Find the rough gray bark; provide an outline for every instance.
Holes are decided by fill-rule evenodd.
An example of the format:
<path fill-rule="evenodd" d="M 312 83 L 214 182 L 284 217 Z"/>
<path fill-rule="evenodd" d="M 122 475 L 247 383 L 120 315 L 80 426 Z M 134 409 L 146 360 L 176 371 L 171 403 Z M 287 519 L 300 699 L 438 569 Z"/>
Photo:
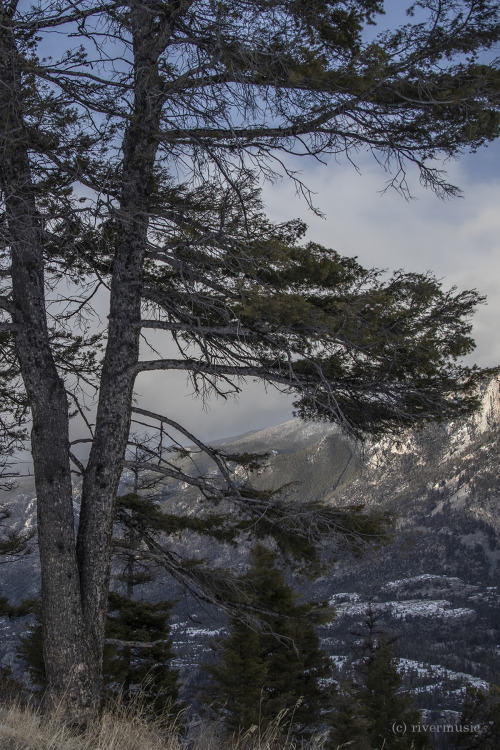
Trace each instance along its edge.
<path fill-rule="evenodd" d="M 107 346 L 103 366 L 94 440 L 83 480 L 81 511 L 77 541 L 75 537 L 70 462 L 68 403 L 64 385 L 54 361 L 47 328 L 42 230 L 31 173 L 21 105 L 21 77 L 15 40 L 11 28 L 4 26 L 0 40 L 1 178 L 12 250 L 12 305 L 10 310 L 15 328 L 17 353 L 32 412 L 32 450 L 37 496 L 38 528 L 42 578 L 44 653 L 48 682 L 46 700 L 49 706 L 64 697 L 70 719 L 80 723 L 100 704 L 102 677 L 102 658 L 110 567 L 113 511 L 130 425 L 130 411 L 139 350 L 142 264 L 145 256 L 154 163 L 157 147 L 155 139 L 162 103 L 158 85 L 157 59 L 164 47 L 152 28 L 153 13 L 142 4 L 130 3 L 136 63 L 133 114 L 124 139 L 122 191 L 117 227 Z M 168 29 L 162 27 L 162 38 L 168 36 Z"/>
<path fill-rule="evenodd" d="M 89 662 L 82 611 L 75 543 L 71 477 L 69 461 L 68 407 L 64 385 L 56 369 L 49 339 L 45 309 L 44 268 L 41 223 L 36 207 L 34 186 L 31 177 L 26 136 L 21 113 L 21 95 L 19 63 L 13 33 L 4 14 L 0 46 L 0 182 L 3 191 L 12 252 L 12 305 L 10 310 L 15 328 L 17 354 L 32 413 L 32 431 L 31 436 L 37 498 L 38 534 L 42 576 L 42 595 L 45 662 L 47 666 L 48 696 L 60 697 L 64 695 L 76 720 L 89 708 L 89 691 L 93 692 L 88 668 Z"/>
<path fill-rule="evenodd" d="M 130 414 L 139 348 L 141 308 L 142 274 L 149 220 L 149 205 L 157 145 L 155 137 L 162 104 L 158 89 L 157 59 L 160 51 L 152 27 L 153 14 L 143 5 L 131 3 L 131 14 L 136 62 L 135 71 L 133 113 L 124 138 L 122 192 L 118 216 L 111 291 L 108 339 L 101 377 L 99 402 L 93 443 L 84 475 L 80 521 L 77 544 L 83 606 L 88 629 L 97 658 L 95 668 L 100 671 L 94 678 L 97 684 L 101 684 L 102 655 L 110 568 L 113 519 L 113 506 L 117 493 L 130 426 Z"/>

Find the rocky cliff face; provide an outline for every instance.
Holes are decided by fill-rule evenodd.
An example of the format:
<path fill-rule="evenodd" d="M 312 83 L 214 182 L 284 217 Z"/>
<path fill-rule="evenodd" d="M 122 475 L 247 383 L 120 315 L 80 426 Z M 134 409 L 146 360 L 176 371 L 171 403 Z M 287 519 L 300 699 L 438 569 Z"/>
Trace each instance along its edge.
<path fill-rule="evenodd" d="M 388 439 L 366 446 L 363 464 L 357 477 L 336 490 L 330 498 L 333 503 L 362 502 L 392 511 L 397 518 L 394 542 L 356 562 L 340 561 L 331 577 L 315 583 L 315 595 L 327 594 L 337 607 L 337 621 L 323 631 L 324 642 L 338 657 L 346 656 L 349 634 L 361 619 L 368 602 L 384 613 L 387 627 L 401 636 L 396 646 L 408 684 L 416 690 L 420 706 L 430 711 L 459 710 L 465 684 L 500 683 L 500 593 L 499 578 L 500 546 L 500 483 L 498 473 L 500 422 L 499 382 L 495 377 L 484 390 L 481 411 L 468 421 L 430 425 L 420 432 L 409 432 L 394 441 Z"/>
<path fill-rule="evenodd" d="M 296 421 L 222 442 L 233 452 L 270 452 L 269 462 L 253 477 L 257 486 L 280 486 L 287 483 L 290 502 L 297 496 L 323 499 L 338 506 L 360 502 L 392 511 L 397 517 L 394 541 L 382 550 L 372 551 L 360 560 L 341 560 L 315 584 L 302 584 L 306 596 L 330 600 L 337 608 L 337 620 L 322 629 L 323 642 L 337 670 L 332 676 L 338 680 L 349 649 L 350 633 L 363 615 L 369 601 L 384 612 L 388 628 L 401 634 L 397 647 L 408 681 L 417 691 L 423 708 L 456 710 L 466 681 L 500 682 L 500 590 L 498 580 L 500 553 L 500 484 L 498 474 L 500 423 L 499 382 L 495 377 L 484 390 L 481 410 L 469 420 L 431 425 L 422 430 L 360 446 L 345 438 L 335 426 Z M 188 684 L 211 637 L 225 626 L 213 611 L 199 609 L 194 601 L 181 596 L 174 614 L 173 626 L 180 667 Z M 36 552 L 28 559 L 0 566 L 1 590 L 14 601 L 38 593 L 38 570 Z M 30 478 L 20 480 L 18 489 L 0 499 L 11 504 L 16 527 L 33 526 L 35 515 L 34 487 Z M 193 513 L 193 490 L 176 484 L 158 488 L 158 501 L 166 507 Z M 0 658 L 5 663 L 14 661 L 15 629 L 5 618 L 0 618 Z M 245 551 L 224 547 L 213 553 L 213 565 L 242 567 Z M 157 583 L 147 595 L 167 598 L 173 595 L 172 583 L 166 580 Z M 200 471 L 212 471 L 214 467 L 200 463 Z M 197 552 L 207 554 L 197 540 Z"/>

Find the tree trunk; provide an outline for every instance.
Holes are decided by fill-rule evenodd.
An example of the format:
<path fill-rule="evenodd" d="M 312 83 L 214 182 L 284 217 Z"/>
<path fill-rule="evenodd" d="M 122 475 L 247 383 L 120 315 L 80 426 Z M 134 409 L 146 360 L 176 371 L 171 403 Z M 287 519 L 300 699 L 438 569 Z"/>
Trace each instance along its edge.
<path fill-rule="evenodd" d="M 110 571 L 114 507 L 129 433 L 133 391 L 139 352 L 143 265 L 146 249 L 153 176 L 157 147 L 156 137 L 161 109 L 160 83 L 157 62 L 160 49 L 155 51 L 154 16 L 145 3 L 130 3 L 135 62 L 134 99 L 132 116 L 124 136 L 122 194 L 118 215 L 112 278 L 107 346 L 102 370 L 95 433 L 83 483 L 81 511 L 77 547 L 84 615 L 96 655 L 94 682 L 102 684 L 102 660 Z"/>
<path fill-rule="evenodd" d="M 14 36 L 4 15 L 0 45 L 0 186 L 3 192 L 11 250 L 12 302 L 12 315 L 17 354 L 32 413 L 32 450 L 36 488 L 39 549 L 41 565 L 44 654 L 48 683 L 48 701 L 64 696 L 73 719 L 79 721 L 95 701 L 91 688 L 88 650 L 83 621 L 76 555 L 68 431 L 69 420 L 65 386 L 58 373 L 51 349 L 46 318 L 42 227 L 35 200 L 36 189 L 33 183 L 28 154 L 28 145 L 21 109 L 21 81 L 19 61 Z"/>
<path fill-rule="evenodd" d="M 82 725 L 99 708 L 102 688 L 102 661 L 110 568 L 113 513 L 129 431 L 133 388 L 139 352 L 142 270 L 146 244 L 157 142 L 155 138 L 161 106 L 160 84 L 157 61 L 162 48 L 153 32 L 154 14 L 145 4 L 131 3 L 135 64 L 134 108 L 123 145 L 123 180 L 113 268 L 107 348 L 103 365 L 95 434 L 83 482 L 79 532 L 75 541 L 69 450 L 69 417 L 65 387 L 54 362 L 47 323 L 44 286 L 43 236 L 28 154 L 29 145 L 23 121 L 21 72 L 14 34 L 5 14 L 0 39 L 0 145 L 1 151 L 0 186 L 4 194 L 12 254 L 13 318 L 18 359 L 32 412 L 32 449 L 37 497 L 38 527 L 42 580 L 42 614 L 45 663 L 48 681 L 46 701 L 49 708 L 64 699 L 67 718 Z"/>

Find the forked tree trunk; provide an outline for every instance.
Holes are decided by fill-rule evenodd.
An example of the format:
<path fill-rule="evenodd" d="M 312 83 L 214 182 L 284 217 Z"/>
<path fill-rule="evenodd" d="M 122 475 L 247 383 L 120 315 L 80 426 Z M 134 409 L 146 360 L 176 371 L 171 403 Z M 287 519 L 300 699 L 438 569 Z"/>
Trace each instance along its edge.
<path fill-rule="evenodd" d="M 88 464 L 84 475 L 79 530 L 75 541 L 69 445 L 69 414 L 64 384 L 54 362 L 47 323 L 44 284 L 43 238 L 28 154 L 29 147 L 23 122 L 20 64 L 14 36 L 5 15 L 0 42 L 0 186 L 4 194 L 12 254 L 13 316 L 18 359 L 33 415 L 32 448 L 37 498 L 39 543 L 42 577 L 42 614 L 45 664 L 48 681 L 46 700 L 49 707 L 64 700 L 68 719 L 83 725 L 99 706 L 102 686 L 102 661 L 110 568 L 113 513 L 129 431 L 133 389 L 139 352 L 142 269 L 146 247 L 153 174 L 157 147 L 155 136 L 162 104 L 157 62 L 163 47 L 154 31 L 154 12 L 144 3 L 130 3 L 135 61 L 134 110 L 124 139 L 122 199 L 118 218 L 113 270 L 107 347 L 102 372 L 96 426 Z M 161 31 L 163 39 L 169 34 L 165 24 Z"/>

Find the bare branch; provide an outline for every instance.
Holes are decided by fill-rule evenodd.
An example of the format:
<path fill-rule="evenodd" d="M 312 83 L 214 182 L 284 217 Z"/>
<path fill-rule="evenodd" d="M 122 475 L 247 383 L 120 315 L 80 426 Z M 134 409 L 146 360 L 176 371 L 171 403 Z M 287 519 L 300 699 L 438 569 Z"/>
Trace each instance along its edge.
<path fill-rule="evenodd" d="M 218 452 L 200 440 L 181 425 L 175 421 L 162 415 L 136 407 L 132 407 L 132 413 L 140 414 L 151 418 L 163 423 L 167 424 L 172 427 L 189 440 L 212 459 L 225 479 L 229 487 L 234 488 L 235 493 L 238 493 L 225 463 L 221 458 Z"/>
<path fill-rule="evenodd" d="M 252 335 L 251 330 L 237 324 L 226 326 L 204 326 L 200 324 L 192 323 L 177 323 L 159 320 L 141 320 L 141 327 L 145 328 L 162 330 L 187 332 L 188 331 L 204 336 L 228 336 L 239 337 Z"/>
<path fill-rule="evenodd" d="M 145 371 L 164 370 L 179 370 L 210 375 L 215 377 L 232 376 L 244 378 L 251 377 L 264 379 L 268 381 L 291 385 L 291 379 L 289 374 L 285 375 L 273 372 L 262 367 L 257 366 L 233 366 L 211 363 L 200 362 L 188 358 L 184 360 L 176 360 L 172 359 L 145 361 L 138 362 L 136 369 L 137 373 Z"/>
<path fill-rule="evenodd" d="M 85 471 L 85 467 L 82 462 L 78 459 L 72 451 L 71 450 L 69 454 L 73 463 L 74 463 L 78 470 L 78 475 L 79 473 L 82 477 L 84 475 Z"/>
<path fill-rule="evenodd" d="M 105 643 L 111 645 L 116 645 L 121 647 L 125 647 L 141 649 L 146 649 L 153 648 L 159 645 L 169 643 L 169 639 L 160 639 L 153 641 L 129 641 L 113 638 L 105 638 Z"/>

